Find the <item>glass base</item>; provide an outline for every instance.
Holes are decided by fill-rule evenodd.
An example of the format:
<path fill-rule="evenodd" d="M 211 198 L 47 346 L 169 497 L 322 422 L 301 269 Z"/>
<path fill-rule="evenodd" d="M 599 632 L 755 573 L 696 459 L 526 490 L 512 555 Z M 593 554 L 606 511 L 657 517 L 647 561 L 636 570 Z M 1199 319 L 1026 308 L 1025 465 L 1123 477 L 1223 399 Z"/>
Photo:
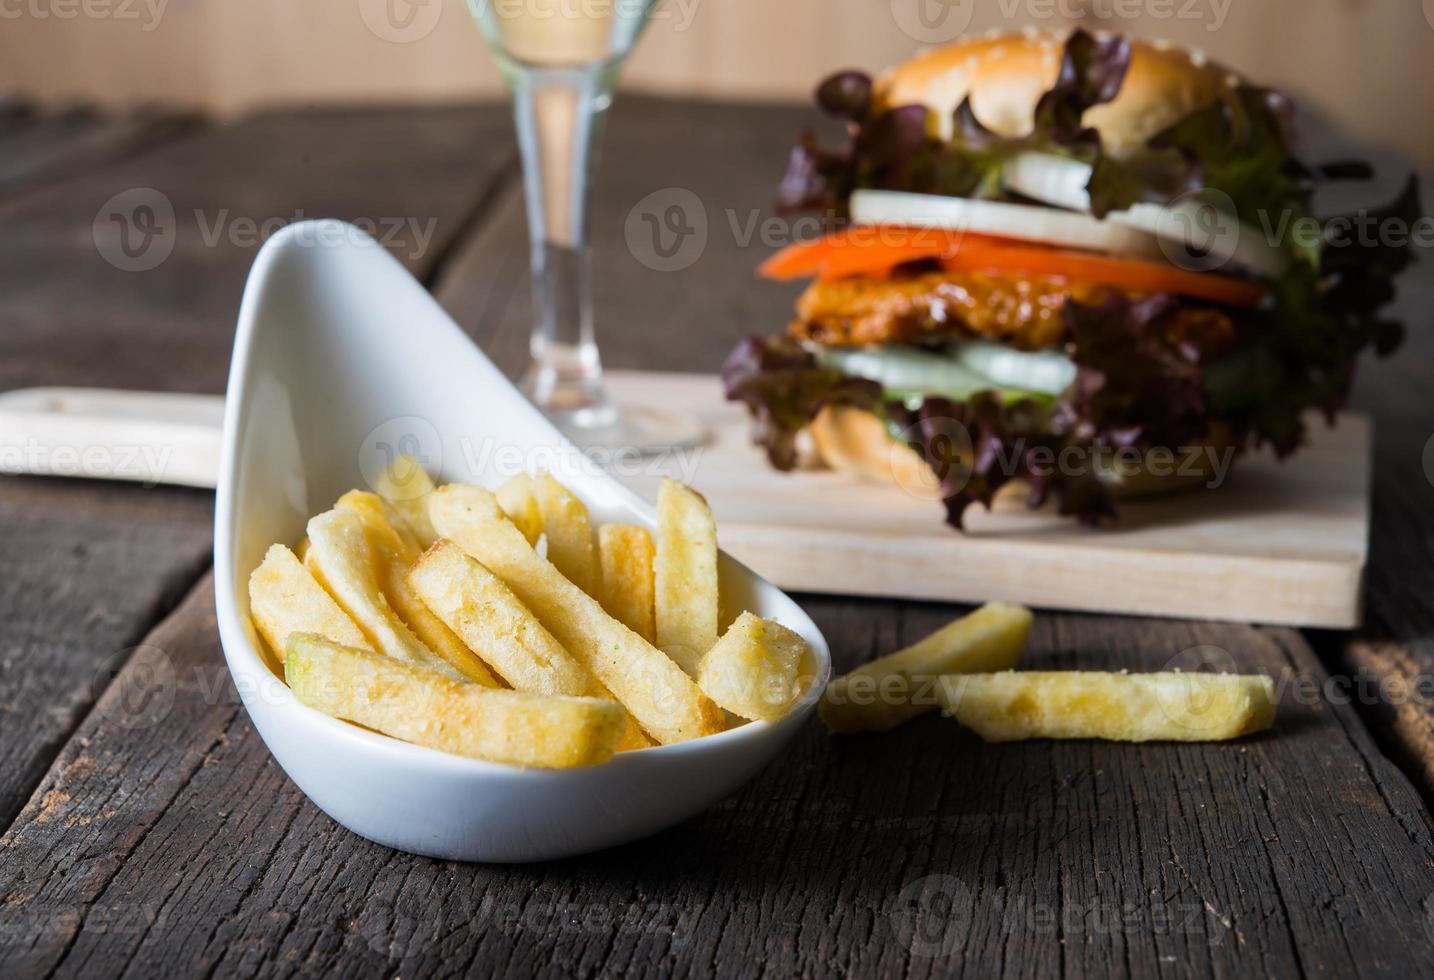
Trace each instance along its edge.
<path fill-rule="evenodd" d="M 582 449 L 600 449 L 613 456 L 624 455 L 654 456 L 700 445 L 707 438 L 707 429 L 698 417 L 690 413 L 644 405 L 605 401 L 599 405 L 585 407 L 574 411 L 544 412 L 564 434 Z"/>

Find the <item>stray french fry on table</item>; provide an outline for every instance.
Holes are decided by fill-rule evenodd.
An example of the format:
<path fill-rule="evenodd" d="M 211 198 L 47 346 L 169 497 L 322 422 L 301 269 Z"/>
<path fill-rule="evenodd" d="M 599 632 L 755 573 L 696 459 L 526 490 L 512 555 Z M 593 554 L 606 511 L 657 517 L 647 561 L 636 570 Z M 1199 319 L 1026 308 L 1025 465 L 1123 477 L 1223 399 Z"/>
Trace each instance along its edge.
<path fill-rule="evenodd" d="M 798 672 L 808 648 L 806 641 L 799 635 L 775 622 L 764 620 L 749 612 L 743 612 L 722 637 L 704 656 L 699 664 L 697 678 L 699 688 L 721 707 L 741 717 L 753 720 L 773 720 L 785 713 L 800 693 Z"/>
<path fill-rule="evenodd" d="M 601 604 L 608 613 L 651 643 L 655 643 L 654 608 L 654 546 L 652 536 L 646 528 L 632 525 L 611 523 L 599 527 L 599 550 L 601 574 Z"/>
<path fill-rule="evenodd" d="M 1029 609 L 1004 603 L 990 603 L 946 626 L 909 647 L 863 665 L 829 683 L 819 708 L 822 719 L 831 731 L 846 733 L 888 731 L 937 707 L 934 689 L 937 678 L 942 674 L 998 671 L 1014 667 L 1026 642 L 1034 618 Z"/>
<path fill-rule="evenodd" d="M 336 643 L 367 649 L 371 646 L 358 627 L 321 586 L 288 548 L 276 543 L 270 547 L 261 563 L 249 577 L 250 612 L 254 625 L 281 663 L 285 659 L 289 635 L 296 632 L 317 633 Z"/>
<path fill-rule="evenodd" d="M 538 695 L 459 683 L 434 672 L 372 652 L 333 643 L 317 635 L 300 633 L 289 637 L 284 677 L 300 702 L 335 717 L 354 722 L 399 739 L 462 756 L 524 766 L 565 768 L 599 764 L 612 756 L 624 731 L 624 714 L 617 704 L 603 699 Z"/>
<path fill-rule="evenodd" d="M 493 494 L 476 486 L 449 484 L 434 493 L 429 510 L 436 530 L 462 547 L 506 583 L 516 596 L 572 655 L 620 700 L 647 733 L 663 745 L 721 731 L 725 716 L 668 657 L 605 612 L 597 601 L 577 587 L 534 550 L 503 512 Z"/>
<path fill-rule="evenodd" d="M 658 492 L 656 550 L 654 564 L 656 646 L 694 677 L 701 657 L 717 642 L 719 608 L 716 531 L 714 518 L 704 498 L 691 488 L 664 477 Z"/>
<path fill-rule="evenodd" d="M 1276 695 L 1273 680 L 1267 676 L 1176 672 L 1133 674 L 1090 671 L 1007 672 L 957 675 L 942 677 L 936 694 L 945 712 L 989 742 L 1043 738 L 1062 739 L 1100 739 L 1126 741 L 1214 741 L 1231 739 L 1270 728 L 1276 714 Z"/>

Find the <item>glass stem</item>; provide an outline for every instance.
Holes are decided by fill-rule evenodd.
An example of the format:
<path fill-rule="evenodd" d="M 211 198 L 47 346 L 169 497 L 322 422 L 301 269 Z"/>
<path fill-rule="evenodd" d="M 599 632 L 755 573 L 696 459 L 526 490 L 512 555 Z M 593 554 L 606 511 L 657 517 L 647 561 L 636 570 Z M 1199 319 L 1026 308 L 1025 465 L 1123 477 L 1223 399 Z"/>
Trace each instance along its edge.
<path fill-rule="evenodd" d="M 533 361 L 523 381 L 523 390 L 535 404 L 566 428 L 595 429 L 615 422 L 617 412 L 603 391 L 601 365 L 593 329 L 588 236 L 589 187 L 606 110 L 609 105 L 614 71 L 599 66 L 555 69 L 527 67 L 510 73 L 524 177 L 534 288 L 534 318 L 530 346 Z"/>

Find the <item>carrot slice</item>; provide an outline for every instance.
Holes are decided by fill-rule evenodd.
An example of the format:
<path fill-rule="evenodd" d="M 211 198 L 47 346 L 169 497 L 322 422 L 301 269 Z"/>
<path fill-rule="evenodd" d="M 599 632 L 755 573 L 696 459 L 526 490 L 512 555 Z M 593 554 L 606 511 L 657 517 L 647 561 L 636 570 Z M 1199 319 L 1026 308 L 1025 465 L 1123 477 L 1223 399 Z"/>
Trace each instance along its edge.
<path fill-rule="evenodd" d="M 1265 285 L 1218 275 L 1187 270 L 1155 262 L 1076 251 L 953 229 L 928 229 L 889 225 L 854 226 L 813 241 L 792 244 L 766 260 L 758 270 L 763 277 L 779 280 L 810 278 L 827 280 L 858 276 L 882 278 L 899 264 L 924 259 L 937 259 L 950 271 L 1018 272 L 1108 285 L 1139 292 L 1167 292 L 1236 307 L 1255 306 L 1267 292 Z"/>
<path fill-rule="evenodd" d="M 1119 258 L 1065 250 L 1005 245 L 996 246 L 968 240 L 957 252 L 943 259 L 944 267 L 952 271 L 978 271 L 1019 272 L 1102 284 L 1139 292 L 1175 294 L 1235 307 L 1251 307 L 1258 304 L 1268 290 L 1262 284 L 1140 260 Z"/>
<path fill-rule="evenodd" d="M 855 226 L 835 232 L 817 240 L 790 245 L 769 258 L 759 268 L 759 274 L 766 278 L 778 280 L 809 278 L 829 279 L 871 273 L 923 258 L 941 258 L 955 252 L 964 238 L 977 237 L 957 231 L 885 225 Z"/>

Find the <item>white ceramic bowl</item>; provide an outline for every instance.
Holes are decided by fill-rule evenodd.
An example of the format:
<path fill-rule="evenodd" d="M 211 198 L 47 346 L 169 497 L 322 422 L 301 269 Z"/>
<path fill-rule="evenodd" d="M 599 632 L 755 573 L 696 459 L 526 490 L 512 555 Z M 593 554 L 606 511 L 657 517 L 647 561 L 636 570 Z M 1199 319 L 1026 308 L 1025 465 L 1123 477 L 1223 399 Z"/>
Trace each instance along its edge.
<path fill-rule="evenodd" d="M 327 717 L 297 702 L 272 669 L 248 617 L 247 578 L 271 542 L 297 543 L 309 516 L 328 508 L 344 490 L 366 486 L 394 451 L 419 454 L 442 479 L 495 485 L 518 467 L 547 464 L 584 499 L 597 520 L 653 524 L 653 508 L 588 462 L 525 400 L 401 266 L 361 232 L 336 221 L 294 225 L 270 240 L 255 262 L 243 300 L 228 386 L 215 529 L 217 619 L 228 666 L 255 726 L 280 765 L 311 800 L 351 831 L 394 848 L 448 859 L 506 862 L 559 858 L 630 841 L 685 820 L 733 791 L 780 751 L 810 715 L 830 673 L 828 645 L 809 617 L 787 596 L 724 554 L 720 564 L 725 623 L 742 608 L 776 619 L 805 636 L 816 654 L 817 681 L 791 713 L 774 724 L 756 723 L 692 742 L 622 754 L 602 766 L 564 771 L 525 769 L 452 756 L 392 739 Z"/>

